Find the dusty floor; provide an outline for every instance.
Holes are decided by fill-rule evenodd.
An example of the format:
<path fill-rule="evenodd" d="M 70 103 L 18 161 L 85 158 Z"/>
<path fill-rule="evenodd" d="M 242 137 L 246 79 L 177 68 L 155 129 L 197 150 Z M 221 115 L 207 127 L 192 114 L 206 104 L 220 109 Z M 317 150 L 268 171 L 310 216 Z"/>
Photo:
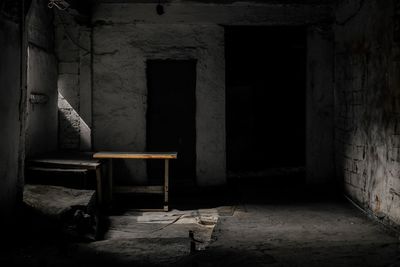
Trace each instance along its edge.
<path fill-rule="evenodd" d="M 328 199 L 316 199 L 291 197 L 290 200 L 284 198 L 268 201 L 269 197 L 259 200 L 266 192 L 247 191 L 242 187 L 239 201 L 234 205 L 215 206 L 213 210 L 217 211 L 218 222 L 213 231 L 211 241 L 207 249 L 190 254 L 190 241 L 187 235 L 190 225 L 183 223 L 163 224 L 161 232 L 150 231 L 146 237 L 146 230 L 160 227 L 155 224 L 138 235 L 106 234 L 106 240 L 89 243 L 80 243 L 62 238 L 49 229 L 43 229 L 32 226 L 23 231 L 8 245 L 0 253 L 0 266 L 139 266 L 317 266 L 400 266 L 400 258 L 398 238 L 384 230 L 381 225 L 373 222 L 358 210 L 345 201 Z M 127 214 L 112 217 L 119 230 L 130 229 L 143 229 L 128 219 Z M 192 203 L 185 202 L 189 207 Z"/>

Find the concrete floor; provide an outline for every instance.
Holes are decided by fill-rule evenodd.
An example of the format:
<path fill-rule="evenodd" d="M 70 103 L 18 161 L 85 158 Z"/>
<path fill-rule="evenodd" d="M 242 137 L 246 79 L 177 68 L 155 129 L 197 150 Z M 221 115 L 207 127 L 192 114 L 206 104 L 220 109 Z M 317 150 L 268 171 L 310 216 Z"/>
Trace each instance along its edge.
<path fill-rule="evenodd" d="M 163 228 L 165 236 L 161 233 L 148 235 L 144 232 L 135 237 L 114 236 L 105 240 L 89 243 L 81 243 L 63 238 L 56 235 L 48 229 L 44 230 L 34 227 L 29 227 L 19 235 L 6 247 L 0 253 L 0 266 L 117 266 L 196 266 L 200 267 L 211 266 L 400 266 L 399 239 L 388 232 L 379 224 L 370 220 L 362 213 L 344 200 L 320 199 L 311 201 L 304 198 L 293 197 L 285 201 L 278 199 L 268 202 L 265 192 L 249 191 L 245 188 L 241 188 L 240 199 L 234 206 L 213 207 L 218 211 L 218 222 L 214 229 L 211 242 L 206 250 L 202 250 L 191 254 L 189 247 L 190 242 L 187 236 L 188 225 L 174 223 Z M 119 224 L 119 229 L 136 227 L 131 222 L 127 225 L 127 214 L 114 216 L 114 220 L 124 222 Z"/>
<path fill-rule="evenodd" d="M 210 245 L 208 250 L 187 258 L 187 262 L 197 262 L 199 266 L 336 266 L 390 266 L 395 263 L 398 252 L 398 240 L 384 232 L 380 226 L 370 221 L 352 207 L 345 203 L 302 203 L 294 205 L 249 205 L 244 209 L 238 209 L 233 217 L 222 217 L 219 226 L 216 230 L 217 241 Z"/>

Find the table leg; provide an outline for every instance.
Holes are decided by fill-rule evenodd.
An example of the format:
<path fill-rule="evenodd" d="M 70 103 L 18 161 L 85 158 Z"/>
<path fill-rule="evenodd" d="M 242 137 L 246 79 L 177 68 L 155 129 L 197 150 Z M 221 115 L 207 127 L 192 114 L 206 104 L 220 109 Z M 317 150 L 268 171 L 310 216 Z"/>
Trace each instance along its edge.
<path fill-rule="evenodd" d="M 103 190 L 102 179 L 101 170 L 101 166 L 100 166 L 96 168 L 96 173 L 97 191 L 97 195 L 98 203 L 100 207 L 103 205 Z"/>
<path fill-rule="evenodd" d="M 168 211 L 169 209 L 169 200 L 168 196 L 169 190 L 169 160 L 167 159 L 165 159 L 164 180 L 164 211 Z"/>
<path fill-rule="evenodd" d="M 112 159 L 109 159 L 108 162 L 108 206 L 111 207 L 113 198 L 113 164 Z"/>

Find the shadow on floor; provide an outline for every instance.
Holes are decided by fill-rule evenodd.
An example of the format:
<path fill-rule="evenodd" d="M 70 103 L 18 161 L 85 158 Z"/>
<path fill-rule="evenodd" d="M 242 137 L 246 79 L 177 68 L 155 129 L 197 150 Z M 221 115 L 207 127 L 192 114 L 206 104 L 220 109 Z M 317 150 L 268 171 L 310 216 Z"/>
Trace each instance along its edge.
<path fill-rule="evenodd" d="M 213 232 L 213 241 L 206 250 L 190 253 L 190 239 L 185 237 L 173 238 L 127 238 L 109 239 L 88 243 L 78 241 L 59 231 L 58 226 L 52 222 L 42 221 L 28 214 L 23 214 L 7 242 L 3 242 L 4 248 L 0 250 L 0 266 L 173 266 L 350 266 L 400 266 L 398 239 L 384 231 L 381 226 L 371 221 L 344 200 L 337 188 L 333 187 L 323 191 L 317 188 L 309 188 L 304 185 L 304 176 L 266 178 L 244 177 L 229 180 L 228 186 L 217 188 L 189 189 L 171 193 L 171 208 L 178 210 L 183 210 L 217 208 L 219 215 L 218 223 Z M 115 210 L 113 216 L 122 216 L 130 204 L 124 208 Z"/>

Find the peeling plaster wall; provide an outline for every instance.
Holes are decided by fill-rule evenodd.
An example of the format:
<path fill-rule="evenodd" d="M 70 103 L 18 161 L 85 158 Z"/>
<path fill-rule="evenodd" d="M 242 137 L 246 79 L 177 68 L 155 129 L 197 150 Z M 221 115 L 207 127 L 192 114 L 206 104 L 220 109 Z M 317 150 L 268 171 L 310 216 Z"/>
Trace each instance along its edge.
<path fill-rule="evenodd" d="M 2 125 L 0 128 L 0 192 L 0 212 L 1 216 L 0 225 L 7 225 L 12 221 L 13 215 L 20 196 L 21 188 L 19 177 L 20 139 L 21 141 L 20 133 L 22 121 L 20 115 L 20 107 L 21 89 L 20 76 L 21 50 L 20 25 L 14 22 L 4 19 L 0 15 L 0 111 L 0 116 Z M 10 228 L 1 228 L 5 230 Z"/>
<path fill-rule="evenodd" d="M 166 14 L 158 16 L 155 11 L 155 4 L 100 4 L 94 14 L 93 44 L 94 50 L 93 73 L 93 137 L 95 150 L 128 150 L 145 151 L 147 95 L 145 63 L 147 59 L 188 59 L 193 58 L 198 60 L 197 75 L 196 102 L 197 112 L 196 117 L 197 181 L 198 185 L 214 185 L 226 183 L 225 131 L 225 93 L 224 30 L 223 25 L 306 25 L 323 21 L 331 15 L 331 9 L 325 5 L 282 5 L 237 3 L 225 5 L 197 3 L 172 3 L 165 5 Z M 146 183 L 146 170 L 144 162 L 126 162 L 125 166 L 129 173 L 127 182 L 134 180 L 139 183 Z M 317 83 L 314 90 L 330 91 L 329 80 Z M 332 99 L 328 96 L 310 112 L 332 106 L 325 103 Z M 330 48 L 327 44 L 320 52 L 324 60 L 315 59 L 322 64 L 327 57 L 323 53 L 329 53 Z M 330 162 L 332 147 L 326 153 L 328 158 L 325 162 Z M 319 160 L 322 148 L 318 153 L 314 153 L 314 160 Z M 321 178 L 324 171 L 320 170 L 318 175 L 312 176 Z M 313 136 L 319 139 L 318 130 Z M 318 141 L 322 146 L 329 145 Z M 330 116 L 322 115 L 323 119 Z"/>
<path fill-rule="evenodd" d="M 47 1 L 43 0 L 33 0 L 27 18 L 28 50 L 27 83 L 27 95 L 28 99 L 27 104 L 27 113 L 26 152 L 28 157 L 51 151 L 57 150 L 57 127 L 58 123 L 57 108 L 57 64 L 54 52 L 54 43 L 53 16 L 52 12 L 47 6 Z M 35 103 L 32 98 L 36 96 L 43 97 L 45 102 Z"/>
<path fill-rule="evenodd" d="M 335 129 L 336 165 L 338 177 L 344 180 L 346 193 L 353 199 L 364 207 L 370 210 L 381 219 L 400 224 L 400 74 L 400 33 L 399 29 L 400 21 L 400 8 L 394 6 L 394 1 L 369 0 L 360 2 L 364 5 L 359 6 L 359 1 L 347 1 L 340 5 L 337 10 L 335 65 L 336 65 L 335 108 Z"/>

